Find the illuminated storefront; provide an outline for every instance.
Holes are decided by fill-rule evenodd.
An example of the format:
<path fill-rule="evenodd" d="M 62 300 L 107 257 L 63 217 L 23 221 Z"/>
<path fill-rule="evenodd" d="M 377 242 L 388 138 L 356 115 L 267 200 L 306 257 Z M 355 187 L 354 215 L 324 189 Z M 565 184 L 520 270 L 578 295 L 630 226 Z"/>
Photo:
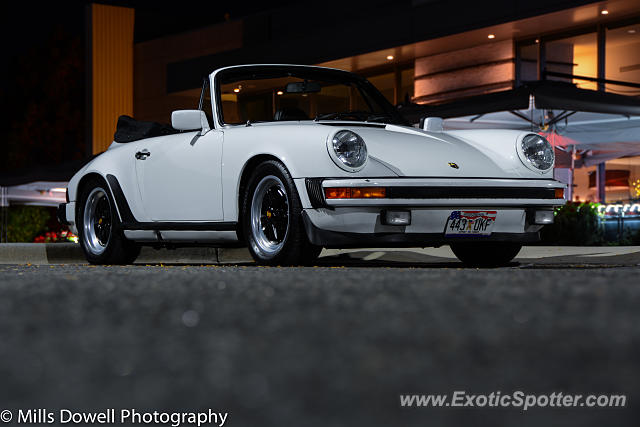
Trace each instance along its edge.
<path fill-rule="evenodd" d="M 415 58 L 413 102 L 424 104 L 440 104 L 467 98 L 476 95 L 499 92 L 518 87 L 527 82 L 547 80 L 571 83 L 579 88 L 640 98 L 640 18 L 626 18 L 619 21 L 596 22 L 575 29 L 546 27 L 543 31 L 527 36 L 523 34 L 536 19 L 512 24 L 517 29 L 523 29 L 517 37 L 501 41 L 500 30 L 490 30 L 485 41 L 478 45 L 430 55 L 425 58 Z M 640 122 L 631 130 L 636 136 L 620 145 L 614 128 L 610 133 L 603 132 L 603 139 L 596 144 L 586 145 L 558 145 L 569 157 L 574 156 L 577 160 L 572 172 L 570 164 L 559 162 L 556 177 L 568 183 L 573 172 L 572 201 L 626 202 L 640 199 Z M 390 73 L 374 75 L 368 73 L 370 78 L 389 90 L 382 92 L 392 101 L 392 95 L 407 85 L 398 85 L 399 79 Z M 366 71 L 348 65 L 371 61 L 374 54 L 368 54 L 358 58 L 348 58 L 321 64 L 358 71 L 366 75 Z M 403 53 L 425 49 L 428 44 L 436 45 L 439 41 L 435 40 L 409 47 L 404 46 L 393 51 Z M 610 16 L 609 10 L 591 8 L 593 16 Z M 604 131 L 611 126 L 611 122 L 601 120 L 600 128 Z M 592 118 L 595 127 L 604 116 Z M 448 38 L 452 47 L 458 41 L 455 37 Z M 562 128 L 557 133 L 555 140 L 562 139 Z M 598 174 L 605 172 L 605 179 L 597 180 Z M 376 54 L 382 59 L 387 51 L 381 51 Z M 549 131 L 543 127 L 531 129 L 543 132 Z M 603 159 L 597 164 L 592 164 L 597 159 Z M 554 111 L 561 114 L 568 111 Z"/>
<path fill-rule="evenodd" d="M 634 156 L 630 157 L 623 157 L 607 161 L 606 166 L 605 191 L 605 203 L 626 202 L 624 201 L 640 200 L 640 156 Z M 582 167 L 574 170 L 574 186 L 573 200 L 578 201 L 593 201 L 597 200 L 597 166 Z"/>

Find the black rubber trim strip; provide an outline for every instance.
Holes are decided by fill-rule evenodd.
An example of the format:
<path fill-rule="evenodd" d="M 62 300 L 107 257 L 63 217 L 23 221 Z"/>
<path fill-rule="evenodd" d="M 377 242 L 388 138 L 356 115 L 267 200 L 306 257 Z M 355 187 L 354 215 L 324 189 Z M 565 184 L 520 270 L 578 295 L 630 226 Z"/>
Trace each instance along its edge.
<path fill-rule="evenodd" d="M 118 180 L 114 175 L 108 174 L 107 179 L 116 202 L 121 218 L 121 222 L 120 227 L 125 230 L 164 230 L 187 231 L 235 231 L 237 228 L 237 222 L 140 222 L 136 220 L 128 204 Z"/>
<path fill-rule="evenodd" d="M 237 222 L 136 222 L 130 223 L 126 222 L 121 224 L 122 228 L 126 230 L 154 230 L 159 231 L 163 230 L 182 231 L 235 231 L 237 227 Z"/>
<path fill-rule="evenodd" d="M 122 223 L 132 223 L 137 222 L 130 208 L 117 178 L 111 174 L 107 174 L 107 180 L 110 187 L 120 214 L 120 218 Z"/>
<path fill-rule="evenodd" d="M 524 187 L 460 187 L 444 186 L 438 187 L 428 186 L 388 186 L 386 189 L 386 198 L 391 199 L 555 199 L 555 188 Z"/>
<path fill-rule="evenodd" d="M 377 124 L 373 123 L 351 122 L 341 122 L 334 123 L 322 122 L 315 122 L 318 124 L 327 126 L 342 127 L 362 127 L 381 128 L 385 128 L 386 124 L 381 123 Z"/>
<path fill-rule="evenodd" d="M 58 205 L 56 212 L 56 216 L 59 223 L 66 226 L 70 225 L 66 217 L 66 207 L 67 203 L 63 203 Z"/>
<path fill-rule="evenodd" d="M 383 179 L 396 180 L 396 182 L 400 182 L 405 179 L 443 179 L 460 181 L 473 180 L 498 180 L 521 181 L 544 181 L 557 184 L 557 188 L 565 188 L 567 186 L 556 180 L 548 178 L 528 178 L 494 177 L 489 177 L 485 176 L 475 177 L 463 177 L 441 176 L 420 176 L 404 175 L 402 176 L 382 176 L 350 177 L 346 177 L 342 176 L 338 177 L 323 177 L 324 180 L 342 180 L 349 181 L 353 179 L 367 179 L 371 180 L 378 179 Z"/>
<path fill-rule="evenodd" d="M 539 232 L 511 233 L 501 233 L 497 232 L 485 237 L 445 237 L 443 233 L 404 233 L 400 232 L 394 233 L 354 233 L 323 230 L 315 226 L 309 218 L 307 213 L 303 210 L 302 215 L 306 233 L 311 243 L 328 248 L 370 248 L 393 247 L 423 247 L 440 246 L 445 244 L 456 243 L 508 242 L 515 243 L 532 243 L 540 240 Z"/>

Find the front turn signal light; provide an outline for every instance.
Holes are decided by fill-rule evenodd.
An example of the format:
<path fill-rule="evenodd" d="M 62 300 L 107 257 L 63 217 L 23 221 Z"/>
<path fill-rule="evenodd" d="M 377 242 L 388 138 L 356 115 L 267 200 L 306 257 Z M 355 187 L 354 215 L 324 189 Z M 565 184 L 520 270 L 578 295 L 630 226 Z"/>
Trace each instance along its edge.
<path fill-rule="evenodd" d="M 358 188 L 351 188 L 351 198 L 386 198 L 386 189 L 383 187 L 362 187 Z"/>
<path fill-rule="evenodd" d="M 339 187 L 335 187 L 333 188 L 326 188 L 325 191 L 325 195 L 326 199 L 345 199 L 350 198 L 350 188 Z"/>
<path fill-rule="evenodd" d="M 352 199 L 375 198 L 386 198 L 386 188 L 382 187 L 332 187 L 328 188 L 325 188 L 325 199 Z"/>
<path fill-rule="evenodd" d="M 562 188 L 556 188 L 555 191 L 555 198 L 558 199 L 564 199 L 564 189 Z"/>

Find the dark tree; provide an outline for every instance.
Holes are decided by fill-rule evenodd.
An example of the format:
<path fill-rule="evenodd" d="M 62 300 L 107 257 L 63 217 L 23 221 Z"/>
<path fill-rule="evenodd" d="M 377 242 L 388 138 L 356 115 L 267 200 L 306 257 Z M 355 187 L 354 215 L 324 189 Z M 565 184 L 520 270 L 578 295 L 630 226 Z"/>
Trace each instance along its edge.
<path fill-rule="evenodd" d="M 25 36 L 17 29 L 14 38 L 26 37 L 18 41 L 14 51 L 8 55 L 2 71 L 3 82 L 0 94 L 2 101 L 2 122 L 0 126 L 0 140 L 2 144 L 2 154 L 0 158 L 0 171 L 5 172 L 49 166 L 85 157 L 84 109 L 85 97 L 84 42 L 82 6 L 78 4 L 75 16 L 80 20 L 70 24 L 64 20 L 56 20 L 54 14 L 49 25 L 32 22 L 32 33 Z"/>

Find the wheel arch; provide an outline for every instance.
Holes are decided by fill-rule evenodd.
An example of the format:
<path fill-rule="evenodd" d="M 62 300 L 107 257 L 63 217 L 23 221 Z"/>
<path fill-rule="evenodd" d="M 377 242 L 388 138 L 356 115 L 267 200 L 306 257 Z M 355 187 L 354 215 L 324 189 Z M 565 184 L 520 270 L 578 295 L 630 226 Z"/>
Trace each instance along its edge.
<path fill-rule="evenodd" d="M 236 203 L 238 215 L 237 220 L 238 224 L 241 224 L 243 218 L 242 205 L 243 197 L 246 190 L 247 184 L 253 170 L 261 163 L 271 160 L 279 162 L 288 172 L 289 170 L 283 160 L 272 154 L 258 154 L 247 160 L 243 166 L 241 171 L 236 194 Z M 237 231 L 239 240 L 244 241 L 244 237 L 242 227 L 238 225 L 238 231 Z"/>
<path fill-rule="evenodd" d="M 111 191 L 108 183 L 104 176 L 99 173 L 95 172 L 91 172 L 84 175 L 78 182 L 76 189 L 76 205 L 75 209 L 76 223 L 78 226 L 78 217 L 81 207 L 82 209 L 80 197 L 88 183 L 89 182 L 94 179 L 102 181 L 107 187 Z"/>
<path fill-rule="evenodd" d="M 82 177 L 79 181 L 77 185 L 77 194 L 79 194 L 84 188 L 89 180 L 94 179 L 98 179 L 108 184 L 106 178 L 99 173 L 95 172 L 90 172 L 83 176 Z"/>
<path fill-rule="evenodd" d="M 107 188 L 110 193 L 112 199 L 115 203 L 115 207 L 118 218 L 121 222 L 130 222 L 135 220 L 120 186 L 118 179 L 113 174 L 107 174 L 106 177 L 97 172 L 90 172 L 83 176 L 79 181 L 77 187 L 78 202 L 76 205 L 76 219 L 81 208 L 80 204 L 79 195 L 82 194 L 87 183 L 93 179 L 100 180 Z"/>

